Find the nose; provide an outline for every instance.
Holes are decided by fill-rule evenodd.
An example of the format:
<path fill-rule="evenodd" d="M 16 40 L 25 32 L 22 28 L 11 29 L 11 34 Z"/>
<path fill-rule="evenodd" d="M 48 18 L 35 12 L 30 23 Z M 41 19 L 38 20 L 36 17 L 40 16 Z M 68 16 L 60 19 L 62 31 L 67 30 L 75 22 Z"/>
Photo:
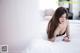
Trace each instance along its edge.
<path fill-rule="evenodd" d="M 63 20 L 67 19 L 65 18 L 64 16 Z"/>

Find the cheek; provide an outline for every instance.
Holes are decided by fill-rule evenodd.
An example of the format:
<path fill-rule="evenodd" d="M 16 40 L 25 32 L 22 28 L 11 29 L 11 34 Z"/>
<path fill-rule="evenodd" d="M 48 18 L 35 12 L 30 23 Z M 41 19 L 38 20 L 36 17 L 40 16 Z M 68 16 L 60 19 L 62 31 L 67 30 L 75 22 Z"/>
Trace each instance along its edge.
<path fill-rule="evenodd" d="M 60 18 L 59 21 L 62 21 L 64 19 Z"/>

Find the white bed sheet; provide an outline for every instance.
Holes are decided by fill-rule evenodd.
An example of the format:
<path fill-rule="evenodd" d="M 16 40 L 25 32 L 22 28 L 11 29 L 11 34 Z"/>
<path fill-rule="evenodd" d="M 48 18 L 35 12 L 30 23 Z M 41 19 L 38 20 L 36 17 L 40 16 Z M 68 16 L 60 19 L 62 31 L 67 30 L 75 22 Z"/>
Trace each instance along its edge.
<path fill-rule="evenodd" d="M 56 38 L 56 41 L 55 42 L 51 42 L 44 38 L 46 38 L 45 34 L 46 35 L 45 33 L 42 37 L 43 38 L 37 39 L 35 39 L 31 40 L 28 46 L 24 51 L 23 53 L 80 53 L 80 27 L 79 29 L 80 25 L 80 21 L 72 21 L 71 19 L 70 24 L 70 32 L 71 38 L 70 36 L 71 42 L 64 42 L 62 41 L 62 37 L 60 37 Z M 45 28 L 47 24 L 48 23 L 44 24 L 46 23 L 43 23 L 44 27 L 43 27 L 42 31 L 46 29 Z"/>
<path fill-rule="evenodd" d="M 59 41 L 51 42 L 46 40 L 40 39 L 36 39 L 32 41 L 31 42 L 30 44 L 25 51 L 25 53 L 80 53 L 80 48 L 79 45 L 80 47 L 80 43 L 79 39 L 72 39 L 71 42 L 67 42 Z"/>

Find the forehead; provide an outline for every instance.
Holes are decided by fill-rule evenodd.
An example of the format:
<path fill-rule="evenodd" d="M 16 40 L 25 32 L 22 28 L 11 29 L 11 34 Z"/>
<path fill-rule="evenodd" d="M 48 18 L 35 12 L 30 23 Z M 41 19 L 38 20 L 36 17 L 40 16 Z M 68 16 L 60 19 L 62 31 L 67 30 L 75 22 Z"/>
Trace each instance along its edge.
<path fill-rule="evenodd" d="M 65 13 L 60 17 L 66 17 L 66 13 Z"/>

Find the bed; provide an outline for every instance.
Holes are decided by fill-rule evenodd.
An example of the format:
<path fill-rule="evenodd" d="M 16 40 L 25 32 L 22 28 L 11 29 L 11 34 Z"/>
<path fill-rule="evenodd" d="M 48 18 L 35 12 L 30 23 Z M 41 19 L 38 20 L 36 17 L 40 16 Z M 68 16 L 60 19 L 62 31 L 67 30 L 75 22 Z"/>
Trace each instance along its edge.
<path fill-rule="evenodd" d="M 70 34 L 71 36 L 70 37 L 71 41 L 69 42 L 65 42 L 61 40 L 62 38 L 61 37 L 57 38 L 58 39 L 54 42 L 51 42 L 47 40 L 47 34 L 43 34 L 46 32 L 43 33 L 42 38 L 37 38 L 30 41 L 28 47 L 22 52 L 25 53 L 80 53 L 80 27 L 79 29 L 80 25 L 80 21 L 78 20 L 69 20 L 70 24 Z M 43 23 L 44 29 L 41 30 L 45 30 L 48 22 L 47 21 L 43 21 Z"/>

